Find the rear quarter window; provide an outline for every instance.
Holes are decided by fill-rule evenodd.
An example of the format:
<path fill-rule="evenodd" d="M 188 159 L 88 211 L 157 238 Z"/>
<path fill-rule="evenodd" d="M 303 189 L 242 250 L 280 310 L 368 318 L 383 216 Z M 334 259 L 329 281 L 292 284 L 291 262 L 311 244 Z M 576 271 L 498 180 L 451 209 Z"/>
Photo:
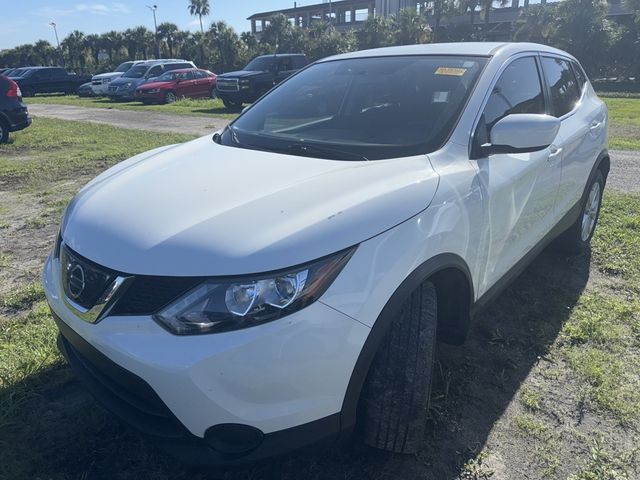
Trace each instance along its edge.
<path fill-rule="evenodd" d="M 554 115 L 559 118 L 570 112 L 575 106 L 579 100 L 580 96 L 580 90 L 575 76 L 568 60 L 555 57 L 549 57 L 543 56 L 542 61 L 543 69 L 545 73 L 546 80 L 550 89 Z"/>

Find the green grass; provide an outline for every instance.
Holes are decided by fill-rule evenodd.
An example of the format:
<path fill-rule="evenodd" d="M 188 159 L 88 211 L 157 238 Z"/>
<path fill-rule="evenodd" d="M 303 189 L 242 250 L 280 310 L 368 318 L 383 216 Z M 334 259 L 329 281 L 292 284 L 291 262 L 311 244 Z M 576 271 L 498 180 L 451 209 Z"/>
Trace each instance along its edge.
<path fill-rule="evenodd" d="M 640 150 L 640 98 L 615 98 L 602 96 L 601 98 L 607 105 L 609 111 L 610 129 L 609 145 L 612 149 L 635 150 Z"/>
<path fill-rule="evenodd" d="M 0 182 L 17 183 L 24 183 L 28 181 L 37 186 L 65 177 L 71 177 L 75 174 L 96 172 L 133 155 L 164 145 L 188 141 L 194 137 L 189 135 L 134 131 L 98 124 L 40 118 L 36 118 L 30 128 L 14 134 L 9 144 L 0 146 Z"/>
<path fill-rule="evenodd" d="M 37 95 L 37 96 L 25 99 L 27 104 L 53 104 L 86 107 L 125 110 L 143 111 L 147 112 L 151 111 L 179 115 L 191 115 L 232 119 L 236 117 L 237 113 L 229 112 L 224 106 L 220 99 L 181 99 L 172 104 L 164 105 L 145 105 L 138 101 L 124 102 L 117 102 L 101 97 L 92 98 L 80 97 L 73 95 Z"/>

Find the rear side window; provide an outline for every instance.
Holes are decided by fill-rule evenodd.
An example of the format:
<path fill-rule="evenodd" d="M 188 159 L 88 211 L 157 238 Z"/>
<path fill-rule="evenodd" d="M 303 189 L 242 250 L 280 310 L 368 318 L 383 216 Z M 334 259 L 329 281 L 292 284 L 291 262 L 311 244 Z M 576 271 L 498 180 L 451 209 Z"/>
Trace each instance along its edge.
<path fill-rule="evenodd" d="M 577 80 L 580 91 L 582 91 L 587 81 L 586 76 L 580 65 L 574 62 L 572 62 L 573 69 Z"/>
<path fill-rule="evenodd" d="M 551 94 L 551 99 L 555 116 L 560 117 L 573 110 L 578 101 L 580 96 L 580 92 L 577 81 L 568 61 L 559 58 L 547 57 L 542 57 L 542 63 L 546 78 L 550 88 Z"/>
<path fill-rule="evenodd" d="M 162 66 L 158 65 L 157 65 L 153 67 L 152 67 L 147 74 L 148 77 L 153 77 L 161 75 L 163 71 Z"/>

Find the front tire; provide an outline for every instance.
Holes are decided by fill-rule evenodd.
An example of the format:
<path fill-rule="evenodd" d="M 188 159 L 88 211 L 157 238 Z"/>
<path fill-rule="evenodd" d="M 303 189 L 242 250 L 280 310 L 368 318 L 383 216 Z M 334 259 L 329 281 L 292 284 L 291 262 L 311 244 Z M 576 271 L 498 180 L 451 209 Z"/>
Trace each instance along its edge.
<path fill-rule="evenodd" d="M 425 282 L 413 293 L 401 308 L 393 322 L 374 359 L 366 381 L 361 402 L 363 412 L 364 442 L 376 448 L 399 453 L 416 453 L 422 444 L 427 424 L 436 347 L 437 307 L 437 295 L 435 286 L 430 282 Z"/>
<path fill-rule="evenodd" d="M 164 99 L 164 103 L 166 104 L 170 104 L 175 102 L 177 99 L 176 94 L 173 92 L 167 92 L 165 95 Z"/>
<path fill-rule="evenodd" d="M 599 217 L 605 181 L 604 175 L 598 170 L 589 184 L 586 191 L 587 193 L 585 200 L 582 205 L 581 212 L 578 218 L 572 226 L 558 238 L 558 244 L 561 249 L 570 254 L 579 254 L 585 252 L 589 247 L 590 242 L 593 236 Z"/>
<path fill-rule="evenodd" d="M 0 144 L 4 144 L 8 142 L 9 138 L 9 127 L 6 122 L 2 119 L 0 117 Z"/>

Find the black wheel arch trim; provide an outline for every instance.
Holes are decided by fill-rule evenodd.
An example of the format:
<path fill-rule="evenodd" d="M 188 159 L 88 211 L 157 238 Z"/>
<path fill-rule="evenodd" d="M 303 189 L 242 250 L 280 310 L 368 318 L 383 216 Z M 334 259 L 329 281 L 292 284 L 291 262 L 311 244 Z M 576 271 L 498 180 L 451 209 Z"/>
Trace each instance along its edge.
<path fill-rule="evenodd" d="M 345 394 L 340 415 L 341 431 L 347 433 L 352 431 L 356 423 L 358 405 L 362 389 L 369 370 L 377 351 L 392 323 L 395 314 L 406 300 L 417 287 L 437 273 L 452 268 L 460 271 L 466 278 L 469 285 L 469 310 L 474 298 L 472 277 L 465 261 L 458 255 L 451 253 L 444 253 L 435 256 L 426 261 L 411 272 L 394 292 L 385 305 L 372 328 L 361 350 L 350 378 Z"/>

